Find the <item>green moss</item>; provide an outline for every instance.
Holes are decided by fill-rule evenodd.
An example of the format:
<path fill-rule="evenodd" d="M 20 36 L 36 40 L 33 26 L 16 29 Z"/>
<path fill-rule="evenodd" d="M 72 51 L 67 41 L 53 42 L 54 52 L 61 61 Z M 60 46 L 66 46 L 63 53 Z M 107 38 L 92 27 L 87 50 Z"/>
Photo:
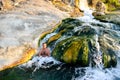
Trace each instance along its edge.
<path fill-rule="evenodd" d="M 85 44 L 84 42 L 83 46 L 84 44 L 82 57 L 83 65 L 84 66 L 88 66 L 89 60 L 89 52 L 88 45 L 85 40 Z"/>
<path fill-rule="evenodd" d="M 55 30 L 57 33 L 57 34 L 49 38 L 47 42 L 49 47 L 51 48 L 52 52 L 53 53 L 51 53 L 54 58 L 60 61 L 70 64 L 84 66 L 89 66 L 89 63 L 90 61 L 93 62 L 91 58 L 89 57 L 93 54 L 91 53 L 95 53 L 96 50 L 96 45 L 95 36 L 97 33 L 95 29 L 90 26 L 82 26 L 80 30 L 75 31 L 74 28 L 81 26 L 83 22 L 82 22 L 79 20 L 70 18 L 66 18 L 68 19 L 63 20 L 60 25 L 57 26 L 59 27 Z M 102 47 L 101 48 L 101 49 L 103 53 L 103 59 L 104 67 L 111 67 L 111 66 L 115 67 L 117 63 L 116 57 L 113 51 L 109 50 L 108 47 L 104 46 Z M 104 20 L 104 18 L 106 22 L 106 17 L 107 16 L 109 17 L 109 15 L 101 16 L 102 20 Z M 101 24 L 95 24 L 91 23 L 92 26 L 101 26 Z M 41 39 L 45 37 L 48 34 L 45 34 Z M 66 37 L 66 39 L 63 38 L 61 39 L 62 36 Z M 104 44 L 100 44 L 101 47 Z M 59 40 L 59 42 L 57 42 L 55 41 Z M 102 27 L 106 27 L 104 26 L 102 25 Z M 112 34 L 112 32 L 109 33 Z M 93 51 L 94 49 L 95 51 Z M 100 40 L 100 37 L 99 38 Z"/>
<path fill-rule="evenodd" d="M 79 21 L 81 20 L 71 18 L 67 18 L 67 19 L 62 20 L 62 22 L 58 23 L 53 30 L 43 33 L 39 39 L 38 44 L 38 46 L 40 46 L 40 42 L 46 35 L 55 31 L 59 33 L 57 34 L 56 35 L 51 37 L 48 41 L 48 44 L 53 43 L 51 42 L 55 41 L 60 38 L 61 35 L 63 35 L 63 33 L 67 34 L 72 32 L 72 28 L 73 30 L 74 28 L 79 26 L 82 25 L 83 22 Z"/>
<path fill-rule="evenodd" d="M 72 64 L 76 63 L 79 52 L 80 46 L 81 48 L 82 44 L 81 42 L 83 41 L 75 41 L 71 43 L 70 44 L 68 48 L 65 52 L 63 56 L 62 57 L 63 60 L 67 63 L 74 63 Z"/>
<path fill-rule="evenodd" d="M 55 48 L 52 53 L 52 56 L 56 58 L 58 60 L 62 61 L 62 57 L 61 57 L 64 53 L 64 52 L 68 47 L 70 44 L 71 43 L 70 38 L 68 38 L 58 43 L 57 44 Z M 66 45 L 68 46 L 63 46 Z"/>
<path fill-rule="evenodd" d="M 104 67 L 106 68 L 111 66 L 110 63 L 111 58 L 108 54 L 104 53 L 103 54 L 103 59 Z"/>
<path fill-rule="evenodd" d="M 69 29 L 74 29 L 76 27 L 81 26 L 83 22 L 79 21 L 81 20 L 71 18 L 68 18 L 61 21 L 63 22 L 57 27 L 59 28 L 58 32 L 62 31 L 60 30 Z"/>
<path fill-rule="evenodd" d="M 74 64 L 78 64 L 82 66 L 87 66 L 89 64 L 89 60 L 88 55 L 89 57 L 89 51 L 88 42 L 87 38 L 79 37 L 73 37 L 66 39 L 57 44 L 52 53 L 52 56 L 61 61 L 66 62 L 64 63 Z M 78 63 L 81 62 L 83 63 Z"/>
<path fill-rule="evenodd" d="M 108 14 L 101 16 L 95 16 L 95 19 L 97 19 L 103 22 L 110 22 L 115 24 L 120 25 L 120 21 L 119 18 L 120 20 L 120 15 L 117 13 L 108 13 Z"/>
<path fill-rule="evenodd" d="M 39 38 L 38 42 L 38 46 L 40 46 L 40 43 L 43 38 L 49 33 L 51 32 L 49 32 L 44 34 Z"/>
<path fill-rule="evenodd" d="M 47 43 L 48 45 L 53 42 L 59 39 L 66 30 L 62 30 L 64 31 L 61 31 L 57 34 L 48 39 Z"/>
<path fill-rule="evenodd" d="M 89 26 L 83 26 L 85 27 L 81 30 L 79 30 L 73 34 L 76 36 L 85 36 L 90 37 L 96 34 L 96 33 L 95 29 L 94 29 Z"/>
<path fill-rule="evenodd" d="M 104 50 L 103 56 L 103 60 L 104 66 L 105 68 L 114 67 L 117 65 L 117 61 L 114 51 L 113 51 L 110 49 L 104 49 L 103 52 Z M 104 51 L 105 50 L 107 51 Z"/>
<path fill-rule="evenodd" d="M 101 0 L 106 4 L 108 11 L 111 11 L 116 10 L 120 8 L 120 4 L 119 0 Z"/>

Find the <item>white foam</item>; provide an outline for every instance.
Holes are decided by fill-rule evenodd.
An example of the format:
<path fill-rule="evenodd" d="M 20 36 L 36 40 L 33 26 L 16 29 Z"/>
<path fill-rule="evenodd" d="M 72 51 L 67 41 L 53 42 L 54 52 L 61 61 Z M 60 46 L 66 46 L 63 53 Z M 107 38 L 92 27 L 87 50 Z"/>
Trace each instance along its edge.
<path fill-rule="evenodd" d="M 114 76 L 107 72 L 107 73 L 102 70 L 96 68 L 92 68 L 88 67 L 87 69 L 86 67 L 85 75 L 81 77 L 82 76 L 80 76 L 74 79 L 77 80 L 113 80 L 114 78 Z M 109 77 L 108 78 L 108 76 L 109 76 Z"/>
<path fill-rule="evenodd" d="M 85 10 L 89 9 L 88 5 L 88 1 L 86 0 L 80 0 L 79 3 L 80 1 L 79 6 L 81 10 Z"/>
<path fill-rule="evenodd" d="M 48 39 L 53 36 L 57 34 L 58 33 L 50 33 L 49 35 L 48 33 L 40 43 L 40 48 L 42 48 L 42 43 L 47 42 Z"/>
<path fill-rule="evenodd" d="M 34 67 L 38 69 L 41 68 L 47 68 L 48 66 L 48 68 L 54 65 L 59 64 L 60 64 L 60 62 L 56 60 L 52 57 L 44 57 L 40 56 L 39 58 L 39 56 L 35 56 L 34 58 L 33 56 L 33 59 L 28 61 L 28 62 L 21 65 L 20 66 L 20 67 L 31 68 L 34 66 L 36 66 Z M 45 66 L 46 64 L 50 64 L 49 65 Z M 48 63 L 53 62 L 51 64 Z"/>

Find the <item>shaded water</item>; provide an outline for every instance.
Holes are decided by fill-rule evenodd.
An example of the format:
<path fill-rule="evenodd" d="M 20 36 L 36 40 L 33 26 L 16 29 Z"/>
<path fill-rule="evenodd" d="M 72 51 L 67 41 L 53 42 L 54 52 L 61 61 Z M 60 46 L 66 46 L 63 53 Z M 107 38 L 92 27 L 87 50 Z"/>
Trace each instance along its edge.
<path fill-rule="evenodd" d="M 33 69 L 32 68 L 26 69 L 25 70 L 21 69 L 18 67 L 10 69 L 0 72 L 0 80 L 120 80 L 120 72 L 119 68 L 117 69 L 118 68 L 105 69 L 101 70 L 96 68 L 86 67 L 82 68 L 84 67 L 78 67 L 80 68 L 76 67 L 77 68 L 67 65 L 62 65 L 61 67 L 57 66 L 56 66 L 46 69 L 41 68 L 36 71 L 37 72 L 32 73 L 33 71 Z"/>

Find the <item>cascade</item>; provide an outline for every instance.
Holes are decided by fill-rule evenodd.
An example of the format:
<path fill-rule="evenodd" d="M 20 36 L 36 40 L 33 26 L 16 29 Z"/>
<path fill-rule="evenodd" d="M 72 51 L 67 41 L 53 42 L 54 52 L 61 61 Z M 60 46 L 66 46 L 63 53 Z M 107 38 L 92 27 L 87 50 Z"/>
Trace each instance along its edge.
<path fill-rule="evenodd" d="M 80 9 L 83 10 L 88 10 L 89 9 L 88 2 L 87 0 L 80 0 L 79 5 Z"/>

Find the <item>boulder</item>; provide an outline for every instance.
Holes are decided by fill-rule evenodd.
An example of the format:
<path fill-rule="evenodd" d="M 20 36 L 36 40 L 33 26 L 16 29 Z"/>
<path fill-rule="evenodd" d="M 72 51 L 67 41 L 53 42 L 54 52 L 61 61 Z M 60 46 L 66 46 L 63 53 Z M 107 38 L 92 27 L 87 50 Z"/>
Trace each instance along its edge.
<path fill-rule="evenodd" d="M 118 41 L 118 38 L 114 36 L 114 39 L 110 33 L 114 33 L 112 34 L 117 35 L 116 33 L 112 32 L 110 32 L 106 30 L 100 31 L 103 33 L 99 33 L 104 35 L 102 36 L 98 36 L 98 41 L 96 41 L 96 35 L 98 35 L 98 34 L 95 28 L 94 28 L 89 25 L 82 25 L 85 23 L 77 19 L 68 18 L 63 20 L 62 21 L 58 26 L 53 32 L 54 34 L 54 32 L 58 33 L 48 39 L 46 42 L 47 43 L 49 48 L 50 48 L 52 53 L 51 54 L 54 58 L 60 61 L 71 65 L 88 66 L 89 66 L 91 62 L 93 66 L 97 65 L 92 63 L 94 63 L 93 57 L 95 57 L 92 55 L 97 54 L 95 55 L 99 54 L 98 48 L 99 46 L 100 44 L 100 50 L 102 54 L 102 62 L 105 68 L 108 67 L 115 67 L 117 64 L 117 58 L 116 54 L 114 50 L 119 50 L 118 46 L 111 45 L 114 44 L 114 40 Z M 95 26 L 106 27 L 101 24 L 92 24 L 90 25 Z M 47 34 L 46 33 L 45 36 L 40 39 L 41 42 L 43 38 L 47 36 Z M 95 42 L 99 42 L 99 45 L 97 43 Z M 107 35 L 109 36 L 104 36 Z"/>
<path fill-rule="evenodd" d="M 74 65 L 77 64 L 81 66 L 88 66 L 89 64 L 89 58 L 90 60 L 89 55 L 89 46 L 88 45 L 89 41 L 88 40 L 84 38 L 85 39 L 82 38 L 72 37 L 67 39 L 66 39 L 58 43 L 54 49 L 52 53 L 52 56 L 56 58 L 56 59 L 64 62 L 70 64 Z"/>
<path fill-rule="evenodd" d="M 105 15 L 99 16 L 95 15 L 95 19 L 99 20 L 103 22 L 110 22 L 115 24 L 120 25 L 120 19 L 119 21 L 120 17 L 120 13 L 118 13 L 117 11 L 112 13 L 108 13 Z"/>
<path fill-rule="evenodd" d="M 96 4 L 96 11 L 94 12 L 93 13 L 94 16 L 98 16 L 105 15 L 106 8 L 105 4 L 101 1 L 98 1 Z"/>

